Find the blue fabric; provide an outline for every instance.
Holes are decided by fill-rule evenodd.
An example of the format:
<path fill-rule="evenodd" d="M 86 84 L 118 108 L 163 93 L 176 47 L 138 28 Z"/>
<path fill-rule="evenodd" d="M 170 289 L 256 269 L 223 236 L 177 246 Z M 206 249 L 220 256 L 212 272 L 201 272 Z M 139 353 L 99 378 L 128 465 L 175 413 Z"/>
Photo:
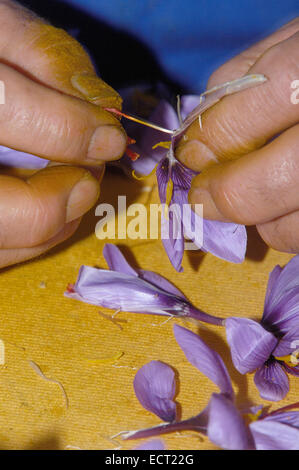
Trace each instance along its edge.
<path fill-rule="evenodd" d="M 205 88 L 208 77 L 221 64 L 245 48 L 266 36 L 299 14 L 299 0 L 156 0 L 59 0 L 79 8 L 116 29 L 130 34 L 137 40 L 146 45 L 154 55 L 166 76 L 180 84 L 188 91 L 201 92 Z M 137 70 L 139 63 L 131 63 L 130 67 Z M 130 62 L 130 49 L 127 53 L 128 64 Z"/>

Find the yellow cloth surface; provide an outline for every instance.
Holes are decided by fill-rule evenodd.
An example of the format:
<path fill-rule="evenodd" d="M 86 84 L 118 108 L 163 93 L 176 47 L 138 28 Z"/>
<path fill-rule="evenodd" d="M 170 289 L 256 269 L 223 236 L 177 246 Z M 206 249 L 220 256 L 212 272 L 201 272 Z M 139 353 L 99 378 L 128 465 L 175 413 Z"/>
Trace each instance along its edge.
<path fill-rule="evenodd" d="M 222 355 L 231 375 L 239 406 L 264 403 L 273 409 L 298 401 L 299 380 L 290 376 L 290 393 L 282 402 L 274 404 L 261 400 L 253 382 L 253 374 L 242 376 L 233 368 L 223 328 L 196 324 L 175 318 L 165 323 L 165 317 L 120 312 L 111 322 L 112 311 L 65 298 L 63 294 L 68 283 L 76 280 L 79 268 L 82 264 L 106 267 L 101 251 L 105 242 L 95 237 L 95 226 L 99 218 L 94 216 L 94 208 L 83 220 L 78 232 L 71 239 L 40 258 L 2 271 L 0 276 L 1 308 L 1 322 L 0 337 L 5 346 L 5 364 L 0 366 L 0 449 L 113 449 L 117 448 L 132 449 L 142 441 L 122 441 L 120 437 L 111 438 L 121 431 L 144 428 L 161 422 L 156 416 L 144 410 L 135 396 L 132 383 L 136 372 L 142 365 L 152 360 L 160 360 L 172 366 L 176 372 L 178 384 L 176 398 L 182 418 L 194 416 L 206 405 L 212 392 L 217 391 L 217 387 L 188 362 L 174 339 L 172 329 L 175 322 L 200 333 L 207 343 Z M 261 318 L 268 276 L 276 264 L 285 265 L 292 256 L 268 249 L 253 228 L 249 228 L 247 257 L 242 265 L 234 265 L 198 251 L 185 252 L 183 263 L 184 273 L 177 274 L 169 262 L 160 240 L 115 240 L 133 265 L 159 272 L 182 290 L 195 305 L 208 313 L 223 317 L 242 316 L 258 320 Z M 120 174 L 107 173 L 102 184 L 101 202 L 111 203 L 117 207 L 117 194 L 127 195 L 127 203 L 139 202 L 144 203 L 157 202 L 157 188 L 150 189 L 155 180 L 133 181 Z M 187 431 L 163 436 L 167 449 L 212 449 L 216 448 L 209 440 L 194 432 Z M 66 392 L 69 403 L 68 409 L 59 384 L 43 380 L 31 366 L 29 361 L 34 361 L 46 376 L 61 382 Z"/>

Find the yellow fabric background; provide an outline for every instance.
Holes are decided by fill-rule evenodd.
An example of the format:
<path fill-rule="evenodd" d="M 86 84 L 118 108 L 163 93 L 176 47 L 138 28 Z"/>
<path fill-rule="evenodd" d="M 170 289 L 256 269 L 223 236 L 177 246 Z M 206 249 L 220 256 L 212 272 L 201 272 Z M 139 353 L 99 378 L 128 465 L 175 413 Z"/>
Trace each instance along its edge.
<path fill-rule="evenodd" d="M 6 362 L 0 368 L 0 449 L 114 449 L 118 447 L 129 450 L 142 443 L 110 438 L 121 431 L 137 429 L 161 423 L 158 418 L 143 409 L 135 397 L 132 384 L 137 369 L 151 360 L 161 360 L 172 366 L 177 373 L 178 381 L 176 400 L 179 404 L 182 419 L 196 414 L 207 404 L 210 394 L 218 389 L 186 360 L 172 334 L 172 324 L 176 322 L 200 333 L 205 340 L 223 356 L 232 378 L 239 405 L 268 403 L 260 399 L 253 383 L 253 374 L 242 376 L 235 371 L 232 365 L 223 329 L 205 325 L 201 326 L 175 319 L 165 323 L 165 317 L 120 313 L 115 324 L 103 316 L 114 312 L 63 297 L 67 283 L 76 281 L 79 267 L 83 264 L 107 267 L 101 254 L 104 242 L 96 238 L 94 231 L 97 220 L 93 209 L 84 219 L 75 236 L 43 257 L 21 265 L 2 270 L 0 277 L 1 305 L 1 322 L 0 337 L 5 345 Z M 240 265 L 235 265 L 197 251 L 185 253 L 183 264 L 185 273 L 177 274 L 170 264 L 160 241 L 122 240 L 118 242 L 131 262 L 140 267 L 158 272 L 170 280 L 184 292 L 194 304 L 209 313 L 225 317 L 236 315 L 257 319 L 261 318 L 266 287 L 269 273 L 277 263 L 283 265 L 292 257 L 267 248 L 252 228 L 248 228 L 249 241 L 246 261 Z M 127 195 L 128 204 L 135 202 L 157 202 L 157 190 L 148 191 L 154 180 L 139 182 L 130 180 L 119 174 L 109 173 L 103 179 L 101 201 L 116 204 L 118 194 Z M 215 448 L 208 440 L 193 432 L 186 432 L 163 436 L 167 449 L 211 449 Z M 41 379 L 29 364 L 30 359 L 38 365 L 46 376 L 61 381 L 70 402 L 67 410 L 62 392 L 58 385 Z M 290 376 L 290 392 L 283 402 L 272 405 L 272 409 L 298 401 L 299 380 Z M 115 362 L 115 357 L 121 353 L 122 357 Z"/>

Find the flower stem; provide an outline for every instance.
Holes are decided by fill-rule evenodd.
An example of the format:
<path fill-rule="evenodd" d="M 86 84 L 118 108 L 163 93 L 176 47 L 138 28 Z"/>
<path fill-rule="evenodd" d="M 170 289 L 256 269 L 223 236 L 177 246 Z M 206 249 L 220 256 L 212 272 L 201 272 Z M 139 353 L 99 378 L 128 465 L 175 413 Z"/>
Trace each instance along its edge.
<path fill-rule="evenodd" d="M 202 322 L 211 324 L 219 326 L 224 326 L 225 319 L 220 317 L 216 317 L 205 313 L 198 309 L 192 306 L 190 306 L 187 317 L 188 316 Z"/>

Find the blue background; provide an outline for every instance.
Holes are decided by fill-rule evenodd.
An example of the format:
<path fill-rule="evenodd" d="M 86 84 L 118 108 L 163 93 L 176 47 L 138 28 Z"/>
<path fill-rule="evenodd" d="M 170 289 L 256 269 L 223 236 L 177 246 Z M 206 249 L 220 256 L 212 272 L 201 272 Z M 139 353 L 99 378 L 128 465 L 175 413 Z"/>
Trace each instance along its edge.
<path fill-rule="evenodd" d="M 104 79 L 118 88 L 128 84 L 161 80 L 175 91 L 203 92 L 209 76 L 218 66 L 245 48 L 271 33 L 288 21 L 299 15 L 299 0 L 138 0 L 33 0 L 23 2 L 55 24 L 66 28 L 77 34 L 79 39 L 90 51 Z"/>

